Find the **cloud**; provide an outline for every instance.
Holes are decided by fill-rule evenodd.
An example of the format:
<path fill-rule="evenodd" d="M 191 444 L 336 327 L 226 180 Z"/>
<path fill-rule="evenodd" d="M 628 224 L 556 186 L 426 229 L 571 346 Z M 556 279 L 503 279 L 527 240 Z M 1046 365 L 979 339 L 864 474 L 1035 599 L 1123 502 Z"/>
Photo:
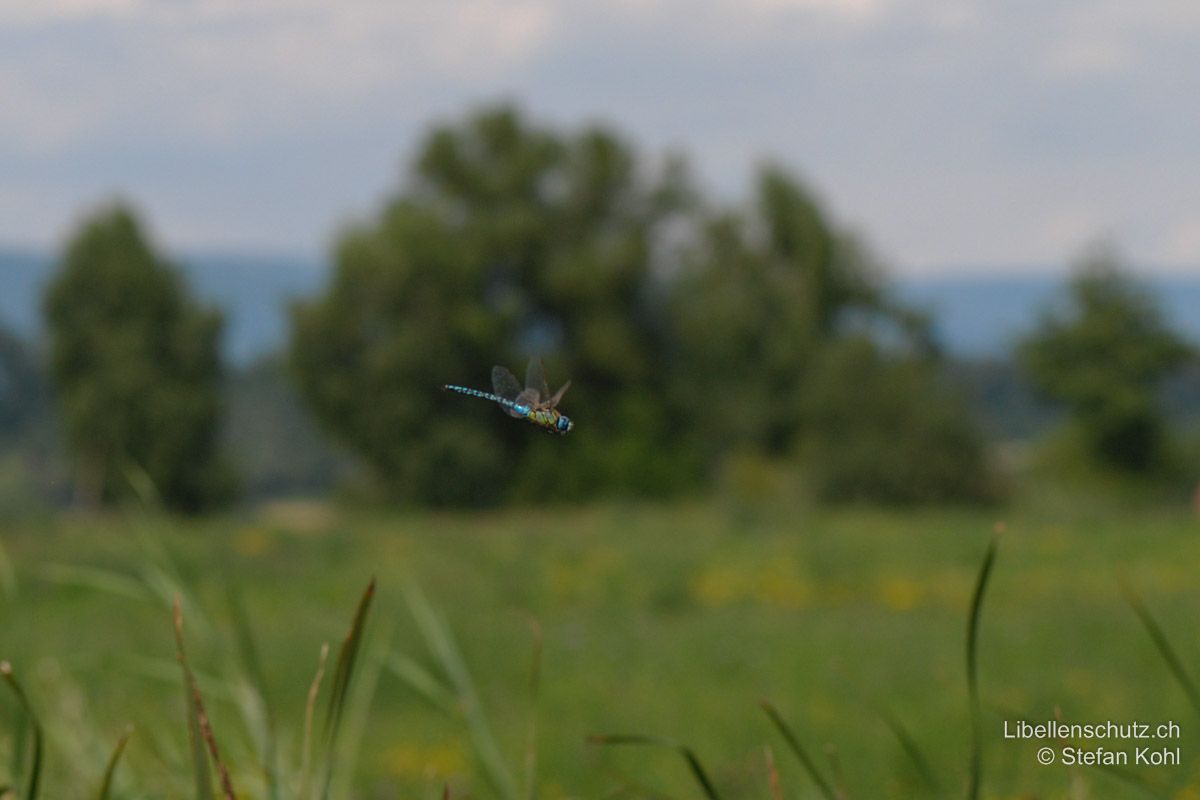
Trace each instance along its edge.
<path fill-rule="evenodd" d="M 816 13 L 845 22 L 859 24 L 868 23 L 879 19 L 891 3 L 891 0 L 745 0 L 741 3 L 721 3 L 722 10 L 732 16 L 739 12 L 743 19 L 748 15 L 759 15 L 768 20 L 792 13 L 809 14 Z M 675 3 L 674 11 L 682 14 L 686 12 L 686 3 Z"/>
<path fill-rule="evenodd" d="M 0 70 L 0 109 L 7 109 L 0 118 L 0 145 L 6 145 L 20 155 L 41 155 L 56 152 L 85 138 L 92 124 L 104 117 L 105 109 L 94 97 L 80 96 L 70 103 L 61 102 L 30 82 L 22 80 L 12 71 Z"/>
<path fill-rule="evenodd" d="M 1045 60 L 1046 71 L 1050 76 L 1070 80 L 1092 78 L 1115 74 L 1125 71 L 1134 61 L 1135 56 L 1131 48 L 1125 43 L 1113 40 L 1091 39 L 1078 39 L 1065 42 L 1052 48 Z"/>
<path fill-rule="evenodd" d="M 440 83 L 470 84 L 492 80 L 524 64 L 550 31 L 551 5 L 530 0 L 411 1 L 402 3 L 288 1 L 147 3 L 136 0 L 57 0 L 35 11 L 8 11 L 8 39 L 19 39 L 22 24 L 40 41 L 36 48 L 30 40 L 0 58 L 7 78 L 0 89 L 8 110 L 0 139 L 31 153 L 85 143 L 94 137 L 177 137 L 220 142 L 261 135 L 278 135 L 327 112 L 344 112 L 382 92 L 403 96 L 404 88 Z"/>
<path fill-rule="evenodd" d="M 1166 242 L 1163 255 L 1167 264 L 1186 265 L 1194 269 L 1200 262 L 1200 215 L 1174 222 L 1165 236 Z"/>
<path fill-rule="evenodd" d="M 0 26 L 39 27 L 105 17 L 129 16 L 147 8 L 148 4 L 145 0 L 41 0 L 35 3 L 6 3 L 0 6 Z"/>
<path fill-rule="evenodd" d="M 1082 239 L 1112 229 L 1134 255 L 1157 259 L 1195 252 L 1187 219 L 1159 218 L 1154 207 L 1196 208 L 1200 176 L 1192 166 L 1200 121 L 1191 113 L 1200 72 L 1200 5 L 1184 0 L 1000 3 L 977 0 L 584 0 L 340 0 L 46 0 L 36 3 L 0 3 L 0 171 L 35 193 L 43 230 L 60 231 L 79 207 L 115 190 L 143 199 L 167 239 L 318 247 L 347 215 L 362 212 L 397 181 L 397 165 L 427 125 L 489 100 L 514 97 L 542 119 L 571 124 L 598 119 L 616 125 L 649 151 L 678 146 L 692 154 L 705 181 L 727 196 L 743 191 L 754 165 L 768 155 L 810 178 L 843 219 L 866 231 L 895 262 L 910 270 L 952 262 L 1046 261 L 1068 257 Z M 36 219 L 0 218 L 0 239 L 31 236 Z"/>

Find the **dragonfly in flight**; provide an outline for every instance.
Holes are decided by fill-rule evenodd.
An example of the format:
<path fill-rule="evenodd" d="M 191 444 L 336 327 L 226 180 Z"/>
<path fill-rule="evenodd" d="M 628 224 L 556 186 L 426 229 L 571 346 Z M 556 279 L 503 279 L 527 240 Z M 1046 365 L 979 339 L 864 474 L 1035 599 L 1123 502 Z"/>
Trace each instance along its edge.
<path fill-rule="evenodd" d="M 527 368 L 524 389 L 510 370 L 502 366 L 494 366 L 492 370 L 492 382 L 493 392 L 486 392 L 468 387 L 449 384 L 442 386 L 445 390 L 496 402 L 510 416 L 526 420 L 547 432 L 564 435 L 573 429 L 573 420 L 557 411 L 557 406 L 570 385 L 570 380 L 551 395 L 545 378 L 543 360 L 531 358 Z"/>

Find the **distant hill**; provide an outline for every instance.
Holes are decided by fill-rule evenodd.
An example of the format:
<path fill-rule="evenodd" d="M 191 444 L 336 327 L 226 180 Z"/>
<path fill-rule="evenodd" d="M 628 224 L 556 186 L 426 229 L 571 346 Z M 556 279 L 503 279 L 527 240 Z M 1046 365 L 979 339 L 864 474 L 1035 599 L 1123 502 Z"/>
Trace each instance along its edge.
<path fill-rule="evenodd" d="M 897 281 L 896 287 L 904 299 L 931 312 L 939 340 L 955 355 L 968 358 L 999 357 L 1010 351 L 1013 343 L 1035 325 L 1043 311 L 1063 299 L 1064 281 L 1057 277 L 1006 275 L 1001 270 L 975 276 L 908 278 Z M 1145 282 L 1156 293 L 1170 325 L 1191 340 L 1200 344 L 1200 268 L 1194 276 L 1151 277 Z"/>
<path fill-rule="evenodd" d="M 316 496 L 357 474 L 358 463 L 324 436 L 288 379 L 281 358 L 262 359 L 287 341 L 287 301 L 319 292 L 326 279 L 326 266 L 314 260 L 197 252 L 178 259 L 201 298 L 224 309 L 227 318 L 226 351 L 234 365 L 226 385 L 228 403 L 223 436 L 248 498 Z M 1058 409 L 1042 400 L 1007 356 L 1013 340 L 1033 326 L 1041 310 L 1062 296 L 1059 279 L 1004 276 L 998 273 L 979 277 L 903 279 L 895 284 L 902 298 L 931 312 L 941 341 L 959 358 L 947 362 L 948 378 L 961 389 L 989 435 L 999 442 L 1036 438 L 1059 419 Z M 35 496 L 52 505 L 67 504 L 71 495 L 69 461 L 63 456 L 56 417 L 47 411 L 48 388 L 29 351 L 5 333 L 5 328 L 28 340 L 37 338 L 40 328 L 39 298 L 55 264 L 49 255 L 0 249 L 0 515 Z M 1200 276 L 1157 280 L 1151 283 L 1175 326 L 1200 343 Z M 1200 431 L 1200 367 L 1193 365 L 1164 388 L 1164 401 L 1173 419 Z M 26 472 L 4 470 L 5 463 L 24 463 Z"/>
<path fill-rule="evenodd" d="M 319 291 L 325 281 L 326 265 L 319 261 L 300 258 L 198 252 L 177 257 L 201 298 L 224 309 L 227 315 L 226 352 L 234 363 L 245 364 L 280 347 L 286 341 L 288 301 Z M 1062 282 L 1060 278 L 1019 276 L 1001 267 L 977 276 L 899 278 L 894 284 L 901 297 L 932 312 L 939 339 L 953 355 L 968 358 L 999 357 L 1009 350 L 1013 340 L 1034 326 L 1040 312 L 1061 296 Z M 53 268 L 52 256 L 0 248 L 0 323 L 27 338 L 36 336 L 40 326 L 39 307 L 41 291 Z M 1200 268 L 1194 276 L 1161 277 L 1148 280 L 1173 325 L 1191 339 L 1200 343 Z"/>
<path fill-rule="evenodd" d="M 200 252 L 186 254 L 175 259 L 183 268 L 192 287 L 203 300 L 224 310 L 226 317 L 225 343 L 227 356 L 236 364 L 245 364 L 280 347 L 287 339 L 287 304 L 295 298 L 310 295 L 320 290 L 325 276 L 325 265 L 317 261 L 291 257 Z M 40 300 L 43 289 L 55 266 L 53 256 L 0 248 L 0 323 L 26 338 L 36 337 L 40 329 Z"/>

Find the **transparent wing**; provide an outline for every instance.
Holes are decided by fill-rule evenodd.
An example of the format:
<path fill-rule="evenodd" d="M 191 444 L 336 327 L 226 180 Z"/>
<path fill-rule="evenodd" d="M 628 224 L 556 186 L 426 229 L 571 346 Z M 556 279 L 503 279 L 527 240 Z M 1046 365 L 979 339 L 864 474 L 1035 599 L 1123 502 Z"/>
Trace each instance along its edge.
<path fill-rule="evenodd" d="M 552 409 L 557 407 L 558 404 L 571 384 L 568 380 L 546 403 L 547 407 Z"/>
<path fill-rule="evenodd" d="M 523 389 L 514 375 L 507 368 L 500 366 L 494 366 L 492 370 L 492 384 L 494 393 L 505 399 L 515 401 Z"/>
<path fill-rule="evenodd" d="M 498 365 L 493 367 L 492 374 L 493 392 L 500 397 L 515 402 L 527 402 L 521 399 L 523 391 L 515 376 L 506 368 Z M 514 417 L 521 416 L 510 408 L 502 406 L 505 412 Z"/>
<path fill-rule="evenodd" d="M 525 389 L 532 394 L 536 394 L 535 402 L 544 402 L 551 395 L 545 378 L 543 360 L 531 358 L 528 363 L 526 374 Z"/>

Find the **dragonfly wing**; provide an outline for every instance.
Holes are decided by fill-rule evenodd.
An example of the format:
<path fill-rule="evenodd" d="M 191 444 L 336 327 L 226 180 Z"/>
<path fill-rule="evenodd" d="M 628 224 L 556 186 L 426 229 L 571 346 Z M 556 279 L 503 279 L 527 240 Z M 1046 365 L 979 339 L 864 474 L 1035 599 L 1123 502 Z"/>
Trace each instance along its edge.
<path fill-rule="evenodd" d="M 551 395 L 545 378 L 543 360 L 531 358 L 528 363 L 526 374 L 525 390 L 535 396 L 534 403 L 542 403 Z"/>
<path fill-rule="evenodd" d="M 571 384 L 568 380 L 547 402 L 547 407 L 552 409 L 557 407 L 558 404 Z"/>
<path fill-rule="evenodd" d="M 493 392 L 500 397 L 513 402 L 525 402 L 520 399 L 523 391 L 515 376 L 506 368 L 498 365 L 493 367 L 492 374 Z M 506 406 L 502 406 L 505 412 L 514 417 L 522 416 Z"/>
<path fill-rule="evenodd" d="M 515 401 L 534 409 L 542 407 L 541 399 L 535 391 L 529 389 L 525 389 L 520 392 Z"/>

